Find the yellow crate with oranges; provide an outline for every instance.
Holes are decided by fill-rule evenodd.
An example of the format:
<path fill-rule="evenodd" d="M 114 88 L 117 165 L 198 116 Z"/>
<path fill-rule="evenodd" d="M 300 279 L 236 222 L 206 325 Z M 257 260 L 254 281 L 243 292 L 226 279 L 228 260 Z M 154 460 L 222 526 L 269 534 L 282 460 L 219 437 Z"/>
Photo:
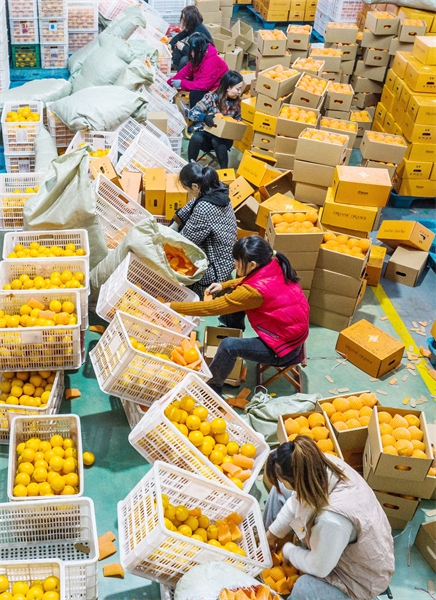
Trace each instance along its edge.
<path fill-rule="evenodd" d="M 343 458 L 343 456 L 329 420 L 319 407 L 316 407 L 315 411 L 284 415 L 279 416 L 277 431 L 277 435 L 278 439 L 281 444 L 288 441 L 292 441 L 299 435 L 305 435 L 313 439 L 322 452 Z"/>
<path fill-rule="evenodd" d="M 372 465 L 375 475 L 380 476 L 398 478 L 406 478 L 417 481 L 422 481 L 426 478 L 433 461 L 434 456 L 429 437 L 424 411 L 374 406 L 368 426 L 368 433 L 372 459 Z"/>

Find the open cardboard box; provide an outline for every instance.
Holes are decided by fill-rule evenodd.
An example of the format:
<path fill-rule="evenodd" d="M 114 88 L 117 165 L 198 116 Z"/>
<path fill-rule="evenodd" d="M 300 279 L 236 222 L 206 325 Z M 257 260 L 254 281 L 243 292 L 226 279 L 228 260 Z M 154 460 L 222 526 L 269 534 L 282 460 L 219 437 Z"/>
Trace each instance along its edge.
<path fill-rule="evenodd" d="M 242 331 L 238 329 L 222 327 L 218 327 L 206 326 L 204 334 L 204 340 L 203 353 L 206 364 L 210 365 L 217 352 L 220 342 L 228 337 L 239 338 L 243 337 Z M 225 382 L 226 384 L 236 386 L 240 385 L 241 370 L 243 363 L 242 358 L 238 357 L 234 367 Z"/>
<path fill-rule="evenodd" d="M 295 155 L 297 160 L 299 160 L 333 166 L 342 164 L 346 158 L 346 149 L 348 144 L 348 140 L 341 145 L 303 137 L 304 131 L 310 128 L 306 128 L 299 134 Z"/>
<path fill-rule="evenodd" d="M 275 100 L 292 93 L 300 77 L 300 73 L 296 72 L 286 79 L 282 81 L 276 81 L 264 75 L 270 71 L 274 71 L 275 67 L 270 67 L 258 73 L 256 84 L 256 89 L 257 93 L 271 98 Z"/>
<path fill-rule="evenodd" d="M 358 47 L 356 43 L 331 42 L 333 43 L 325 43 L 325 47 L 327 48 L 340 49 L 342 52 L 342 57 L 341 70 L 343 62 L 350 62 L 356 59 Z"/>
<path fill-rule="evenodd" d="M 368 136 L 368 132 L 365 131 L 360 148 L 363 158 L 368 159 L 387 162 L 391 162 L 398 165 L 402 160 L 407 151 L 407 147 L 403 139 L 403 144 L 394 144 L 371 140 Z M 397 138 L 400 136 L 389 134 L 384 134 L 392 138 Z"/>
<path fill-rule="evenodd" d="M 406 247 L 398 246 L 389 260 L 384 276 L 384 278 L 413 288 L 418 282 L 426 266 L 428 257 L 428 253 L 415 249 Z"/>
<path fill-rule="evenodd" d="M 279 115 L 282 105 L 290 101 L 291 94 L 288 94 L 277 99 L 273 99 L 270 97 L 259 93 L 257 97 L 256 109 L 265 114 L 271 115 L 276 117 Z"/>
<path fill-rule="evenodd" d="M 368 78 L 353 75 L 351 79 L 351 84 L 355 93 L 364 92 L 374 93 L 381 94 L 383 90 L 383 84 L 372 80 Z M 394 74 L 395 78 L 397 76 Z"/>
<path fill-rule="evenodd" d="M 292 63 L 291 67 L 299 72 L 303 74 L 306 73 L 310 75 L 314 75 L 320 77 L 322 72 L 327 69 L 325 65 L 324 57 L 317 57 L 316 59 L 319 64 L 317 66 L 317 70 L 306 68 L 305 66 L 301 66 L 297 64 L 300 57 Z M 339 63 L 340 65 L 340 60 Z M 314 67 L 313 63 L 312 64 Z"/>
<path fill-rule="evenodd" d="M 288 49 L 303 50 L 307 50 L 309 46 L 312 28 L 306 33 L 292 33 L 290 30 L 293 25 L 288 25 L 287 32 L 286 31 L 287 37 L 287 41 L 286 45 Z"/>
<path fill-rule="evenodd" d="M 256 66 L 256 77 L 261 72 L 267 69 L 269 69 L 278 65 L 281 65 L 285 68 L 289 68 L 291 63 L 291 58 L 290 54 L 286 54 L 283 56 L 263 56 L 257 51 L 255 60 Z M 250 92 L 254 95 L 253 91 Z M 255 93 L 257 94 L 257 90 Z"/>
<path fill-rule="evenodd" d="M 330 271 L 356 279 L 360 279 L 363 277 L 369 257 L 370 251 L 369 249 L 363 259 L 355 256 L 343 254 L 320 246 L 317 267 L 326 271 Z M 331 231 L 336 234 L 339 233 L 332 229 L 324 228 L 324 232 Z M 354 236 L 348 236 L 354 239 L 360 239 Z M 325 208 L 324 206 L 323 215 Z"/>
<path fill-rule="evenodd" d="M 366 66 L 387 67 L 389 63 L 390 57 L 389 51 L 385 49 L 366 48 L 363 55 L 363 61 Z"/>
<path fill-rule="evenodd" d="M 374 81 L 380 82 L 384 81 L 387 68 L 386 66 L 371 66 L 365 65 L 364 60 L 358 60 L 355 66 L 354 75 L 370 79 Z"/>
<path fill-rule="evenodd" d="M 354 91 L 350 84 L 349 89 L 350 93 L 338 92 L 332 89 L 330 82 L 327 86 L 327 93 L 324 108 L 329 110 L 350 111 L 352 102 Z"/>
<path fill-rule="evenodd" d="M 255 131 L 253 139 L 253 146 L 261 149 L 274 152 L 275 146 L 275 136 L 267 134 L 257 131 Z"/>
<path fill-rule="evenodd" d="M 253 185 L 257 187 L 264 186 L 279 176 L 281 172 L 265 162 L 253 157 L 251 152 L 245 151 L 237 171 L 237 176 L 242 176 Z"/>
<path fill-rule="evenodd" d="M 241 121 L 237 121 L 231 117 L 221 117 L 218 115 L 214 115 L 214 125 L 211 127 L 204 126 L 204 130 L 221 139 L 236 140 L 242 140 L 247 130 L 247 125 Z"/>
<path fill-rule="evenodd" d="M 304 251 L 292 252 L 287 252 L 283 252 L 290 262 L 292 266 L 297 272 L 302 271 L 307 271 L 314 270 L 317 262 L 318 252 L 308 252 Z"/>
<path fill-rule="evenodd" d="M 368 29 L 364 29 L 361 42 L 360 44 L 361 48 L 375 48 L 379 49 L 388 50 L 392 39 L 393 39 L 393 35 L 376 35 Z"/>
<path fill-rule="evenodd" d="M 374 490 L 374 493 L 382 507 L 393 529 L 399 529 L 404 528 L 406 524 L 412 520 L 420 503 L 420 499 L 415 497 L 404 498 L 400 495 L 396 495 Z"/>
<path fill-rule="evenodd" d="M 401 362 L 405 348 L 403 344 L 365 319 L 361 319 L 346 329 L 340 332 L 336 345 L 336 350 L 347 358 L 349 362 L 368 374 L 373 377 L 379 378 L 397 367 Z"/>
<path fill-rule="evenodd" d="M 312 285 L 315 288 L 328 292 L 338 294 L 339 292 L 343 296 L 356 299 L 359 295 L 362 286 L 362 282 L 361 278 L 354 278 L 344 274 L 319 268 L 317 267 L 314 273 Z"/>
<path fill-rule="evenodd" d="M 243 22 L 243 21 L 239 20 L 231 27 L 232 35 L 235 40 L 235 44 L 241 48 L 245 51 L 252 45 L 254 41 L 254 37 L 253 28 Z"/>
<path fill-rule="evenodd" d="M 359 31 L 358 26 L 350 27 L 345 28 L 334 22 L 327 22 L 325 29 L 324 38 L 325 42 L 330 43 L 355 43 L 357 39 L 357 35 Z"/>
<path fill-rule="evenodd" d="M 240 176 L 230 183 L 229 188 L 229 195 L 232 206 L 235 209 L 245 200 L 254 193 L 255 189 L 246 181 L 244 177 Z"/>
<path fill-rule="evenodd" d="M 327 193 L 328 188 L 323 186 L 313 185 L 305 182 L 297 181 L 295 184 L 295 190 L 294 194 L 297 199 L 305 203 L 309 203 L 314 204 L 319 207 L 323 207 Z M 321 166 L 314 163 L 306 163 L 308 164 L 312 164 L 313 167 Z M 294 169 L 295 167 L 295 161 L 294 162 Z"/>
<path fill-rule="evenodd" d="M 317 94 L 307 91 L 300 87 L 298 87 L 298 83 L 297 81 L 292 97 L 292 104 L 299 106 L 312 109 L 321 109 L 325 97 L 327 85 L 324 89 L 321 95 Z M 320 81 L 325 82 L 325 79 L 312 75 L 312 78 Z M 300 77 L 304 77 L 305 73 L 302 73 Z"/>
<path fill-rule="evenodd" d="M 267 199 L 277 194 L 285 194 L 293 190 L 293 184 L 292 173 L 288 170 L 283 171 L 271 181 L 264 185 L 260 186 L 260 194 L 262 199 Z"/>
<path fill-rule="evenodd" d="M 345 119 L 340 118 L 341 123 L 346 123 L 347 127 L 350 126 L 352 130 L 344 130 L 322 124 L 323 119 L 321 118 L 320 122 L 318 126 L 319 129 L 327 131 L 331 133 L 345 134 L 349 137 L 348 148 L 352 148 L 353 145 L 356 139 L 357 133 L 358 128 L 356 123 Z M 330 115 L 326 115 L 326 117 L 331 118 Z"/>
<path fill-rule="evenodd" d="M 305 210 L 308 208 L 304 204 L 293 199 L 282 193 L 276 193 L 264 201 L 259 206 L 258 213 L 256 221 L 256 225 L 265 230 L 268 222 L 268 216 L 270 212 L 286 212 L 294 210 Z"/>
<path fill-rule="evenodd" d="M 281 39 L 273 40 L 269 40 L 265 39 L 261 32 L 262 31 L 258 31 L 257 38 L 257 45 L 260 53 L 264 56 L 281 56 L 285 54 L 286 48 L 287 39 L 284 33 Z"/>
<path fill-rule="evenodd" d="M 397 34 L 399 26 L 400 21 L 398 17 L 392 13 L 389 13 L 391 16 L 387 18 L 377 18 L 377 11 L 369 11 L 366 16 L 365 27 L 371 31 L 375 35 L 386 35 L 393 36 Z"/>
<path fill-rule="evenodd" d="M 318 233 L 277 233 L 272 220 L 273 215 L 284 214 L 282 211 L 269 212 L 265 237 L 270 244 L 272 248 L 278 251 L 289 253 L 301 251 L 303 248 L 305 252 L 318 252 L 323 238 L 323 229 L 318 219 L 314 225 L 322 230 Z M 294 210 L 286 212 L 300 213 L 305 211 L 299 211 Z"/>
<path fill-rule="evenodd" d="M 317 74 L 321 75 L 322 72 L 326 72 L 337 73 L 341 71 L 342 51 L 340 50 L 341 54 L 336 56 L 317 54 L 316 49 L 312 49 L 309 53 L 309 57 L 313 58 L 314 60 L 321 61 L 324 63 L 320 69 Z M 312 71 L 305 71 L 310 73 Z"/>
<path fill-rule="evenodd" d="M 325 187 L 325 188 L 329 187 L 332 183 L 335 167 L 327 165 L 322 165 L 299 160 L 295 160 L 293 174 L 293 181 L 299 183 L 299 182 L 303 183 L 312 184 L 316 182 L 318 186 Z M 325 200 L 326 191 L 324 191 L 324 196 L 323 200 Z"/>
<path fill-rule="evenodd" d="M 276 129 L 276 135 L 288 137 L 293 138 L 298 138 L 301 132 L 309 128 L 316 128 L 318 123 L 312 124 L 310 124 L 281 117 L 279 112 Z M 315 113 L 318 122 L 319 114 L 319 110 L 315 109 L 308 109 Z M 296 105 L 289 104 L 289 106 L 297 106 L 297 108 L 301 109 L 301 107 Z"/>
<path fill-rule="evenodd" d="M 238 206 L 235 210 L 235 216 L 239 227 L 245 230 L 255 231 L 257 230 L 256 223 L 257 213 L 259 208 L 259 204 L 255 198 L 250 196 L 240 204 Z"/>

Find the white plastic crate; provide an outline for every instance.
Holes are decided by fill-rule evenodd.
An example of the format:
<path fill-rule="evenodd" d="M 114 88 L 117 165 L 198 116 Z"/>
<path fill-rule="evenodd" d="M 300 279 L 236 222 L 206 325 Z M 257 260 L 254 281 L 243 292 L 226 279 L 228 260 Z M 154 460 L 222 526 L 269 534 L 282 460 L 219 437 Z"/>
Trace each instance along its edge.
<path fill-rule="evenodd" d="M 171 147 L 168 137 L 152 123 L 148 121 L 142 125 L 130 116 L 125 122 L 120 125 L 116 131 L 118 134 L 118 152 L 122 155 L 127 149 L 142 130 L 147 130 L 169 148 Z"/>
<path fill-rule="evenodd" d="M 115 164 L 117 160 L 118 148 L 118 134 L 115 132 L 106 132 L 90 130 L 78 131 L 67 148 L 66 154 L 75 150 L 84 144 L 89 145 L 96 151 L 99 150 L 105 150 L 109 149 L 109 153 L 107 155 L 112 164 Z M 90 156 L 91 161 L 98 159 L 99 158 Z"/>
<path fill-rule="evenodd" d="M 40 19 L 48 19 L 61 18 L 66 17 L 67 10 L 66 1 L 64 0 L 38 0 L 38 13 Z"/>
<path fill-rule="evenodd" d="M 77 473 L 79 478 L 78 493 L 73 495 L 62 495 L 65 500 L 82 496 L 84 491 L 84 473 L 81 428 L 80 419 L 77 415 L 69 414 L 62 415 L 36 416 L 22 416 L 18 415 L 12 419 L 10 434 L 10 448 L 8 462 L 8 480 L 7 493 L 10 501 L 25 501 L 31 498 L 26 497 L 17 497 L 13 495 L 14 481 L 18 466 L 18 457 L 16 451 L 16 447 L 22 442 L 26 442 L 33 437 L 37 437 L 42 441 L 49 441 L 53 435 L 59 435 L 73 439 L 77 452 Z M 43 496 L 30 497 L 34 500 L 45 501 L 47 497 Z"/>
<path fill-rule="evenodd" d="M 52 558 L 62 561 L 65 573 L 65 600 L 95 600 L 98 596 L 97 586 L 98 576 L 98 542 L 94 506 L 90 497 L 72 498 L 67 501 L 61 498 L 46 497 L 45 502 L 31 501 L 6 503 L 0 504 L 0 520 L 2 524 L 0 538 L 0 554 L 2 561 L 31 561 Z M 87 555 L 75 546 L 79 544 L 86 546 L 91 550 Z"/>
<path fill-rule="evenodd" d="M 56 147 L 67 148 L 76 134 L 76 132 L 69 129 L 63 121 L 53 113 L 50 109 L 50 104 L 52 103 L 47 103 L 46 108 L 46 114 L 48 123 L 48 127 L 50 134 L 55 142 Z"/>
<path fill-rule="evenodd" d="M 72 54 L 93 41 L 98 35 L 98 31 L 93 32 L 85 31 L 68 31 L 68 54 Z"/>
<path fill-rule="evenodd" d="M 10 590 L 15 582 L 25 582 L 29 586 L 35 581 L 43 581 L 46 577 L 54 576 L 58 578 L 60 582 L 59 600 L 65 600 L 65 587 L 66 587 L 64 566 L 61 561 L 50 558 L 46 558 L 42 560 L 36 560 L 32 559 L 27 561 L 16 561 L 6 562 L 0 559 L 0 575 L 8 578 Z"/>
<path fill-rule="evenodd" d="M 150 6 L 159 12 L 161 16 L 166 22 L 171 24 L 180 22 L 180 14 L 183 9 L 188 5 L 194 4 L 194 0 L 150 0 L 149 2 Z"/>
<path fill-rule="evenodd" d="M 47 290 L 32 293 L 32 297 L 48 306 L 51 300 L 69 301 L 73 302 L 78 319 L 78 325 L 11 328 L 0 329 L 0 371 L 20 371 L 53 369 L 76 369 L 82 365 L 80 330 L 81 325 L 80 298 L 78 293 L 74 291 L 58 290 Z M 30 296 L 24 292 L 0 291 L 0 309 L 7 315 L 19 314 L 20 306 L 27 303 Z"/>
<path fill-rule="evenodd" d="M 85 1 L 67 0 L 68 27 L 68 31 L 98 31 L 98 3 L 95 1 Z"/>
<path fill-rule="evenodd" d="M 153 83 L 147 87 L 161 97 L 164 101 L 171 102 L 177 94 L 177 90 L 171 86 L 167 82 L 167 78 L 165 78 L 161 71 L 157 71 L 155 75 L 155 79 Z"/>
<path fill-rule="evenodd" d="M 363 10 L 364 4 L 363 0 L 318 0 L 317 8 L 323 13 L 329 16 L 332 20 L 342 22 L 355 22 L 359 12 Z"/>
<path fill-rule="evenodd" d="M 98 1 L 98 9 L 102 17 L 110 21 L 114 19 L 117 15 L 133 5 L 139 3 L 131 2 L 128 0 L 107 0 L 103 1 Z"/>
<path fill-rule="evenodd" d="M 118 211 L 109 203 L 99 198 L 96 205 L 96 214 L 98 215 L 103 231 L 106 246 L 109 250 L 113 250 L 118 247 L 119 244 L 134 225 L 127 217 Z"/>
<path fill-rule="evenodd" d="M 158 30 L 150 27 L 145 28 L 137 27 L 137 28 L 130 37 L 129 40 L 137 40 L 139 39 L 144 40 L 152 47 L 158 51 L 158 61 L 159 69 L 165 76 L 169 77 L 171 70 L 171 53 L 166 45 L 161 41 L 162 35 Z"/>
<path fill-rule="evenodd" d="M 35 171 L 35 155 L 26 155 L 24 156 L 12 154 L 5 154 L 5 161 L 6 171 L 9 173 L 31 173 Z"/>
<path fill-rule="evenodd" d="M 88 327 L 88 296 L 90 292 L 89 277 L 89 262 L 86 258 L 74 257 L 64 257 L 64 261 L 56 258 L 29 261 L 28 259 L 11 259 L 0 262 L 0 290 L 8 283 L 24 274 L 28 274 L 31 279 L 37 276 L 41 276 L 45 278 L 49 278 L 51 273 L 56 271 L 61 273 L 66 270 L 70 270 L 73 273 L 80 271 L 85 274 L 84 288 L 69 288 L 78 293 L 80 299 L 81 317 L 81 329 L 84 330 Z M 27 294 L 31 297 L 36 292 L 21 290 L 22 293 Z M 61 288 L 59 292 L 64 291 Z"/>
<path fill-rule="evenodd" d="M 160 596 L 161 600 L 174 600 L 175 589 L 165 586 L 161 584 L 160 587 Z"/>
<path fill-rule="evenodd" d="M 316 11 L 313 28 L 320 35 L 324 37 L 325 33 L 325 29 L 328 22 L 333 21 L 333 18 L 329 16 L 325 13 L 320 10 L 319 5 Z"/>
<path fill-rule="evenodd" d="M 67 44 L 57 44 L 49 45 L 45 44 L 40 46 L 41 50 L 41 67 L 46 69 L 53 68 L 61 68 L 63 69 L 67 67 L 68 55 L 68 48 Z"/>
<path fill-rule="evenodd" d="M 168 28 L 168 24 L 162 17 L 161 13 L 150 6 L 150 4 L 143 2 L 140 6 L 141 11 L 145 13 L 147 25 L 149 25 L 158 30 L 164 35 L 167 33 Z"/>
<path fill-rule="evenodd" d="M 154 464 L 156 460 L 160 460 L 222 484 L 237 489 L 227 476 L 191 443 L 165 415 L 164 411 L 172 402 L 181 400 L 185 395 L 193 398 L 197 405 L 205 406 L 209 412 L 207 420 L 211 422 L 214 418 L 221 418 L 225 419 L 230 440 L 237 442 L 240 447 L 246 443 L 253 444 L 257 449 L 251 477 L 243 483 L 243 490 L 248 493 L 253 485 L 269 454 L 269 446 L 237 413 L 204 382 L 194 374 L 190 374 L 173 390 L 152 405 L 145 418 L 141 420 L 129 436 L 129 442 L 150 464 Z"/>
<path fill-rule="evenodd" d="M 169 173 L 178 174 L 187 163 L 186 161 L 176 154 L 169 148 L 161 142 L 152 134 L 146 130 L 142 130 L 121 157 L 116 166 L 117 173 L 121 173 L 125 170 L 145 173 L 146 168 L 163 168 Z"/>
<path fill-rule="evenodd" d="M 173 388 L 188 374 L 194 372 L 190 369 L 178 365 L 173 362 L 134 349 L 129 338 L 132 337 L 144 344 L 149 351 L 164 354 L 170 356 L 173 349 L 180 345 L 185 336 L 148 323 L 136 317 L 117 311 L 115 316 L 109 325 L 95 348 L 89 353 L 99 385 L 104 392 L 118 397 L 122 400 L 129 400 L 145 406 L 149 406 Z M 211 373 L 202 356 L 201 369 L 195 373 L 204 380 L 210 379 Z"/>
<path fill-rule="evenodd" d="M 262 570 L 271 566 L 272 562 L 258 502 L 248 494 L 224 486 L 157 460 L 153 467 L 118 506 L 120 561 L 125 570 L 135 575 L 174 587 L 178 580 L 195 565 L 216 560 L 227 563 L 255 578 Z M 226 517 L 233 512 L 237 512 L 243 519 L 239 526 L 243 537 L 238 544 L 245 552 L 245 557 L 191 538 L 169 530 L 165 527 L 163 509 L 161 500 L 162 494 L 166 494 L 173 505 L 185 505 L 188 509 L 201 508 L 203 513 L 210 518 L 212 522 Z"/>
<path fill-rule="evenodd" d="M 9 14 L 9 19 L 37 19 L 37 4 L 36 0 L 8 0 Z"/>
<path fill-rule="evenodd" d="M 59 412 L 64 393 L 64 371 L 57 371 L 49 399 L 46 406 L 42 408 L 38 407 L 23 406 L 18 404 L 14 405 L 0 404 L 0 444 L 9 444 L 10 430 L 10 415 L 34 415 L 38 416 L 47 415 L 54 415 Z M 0 381 L 4 380 L 2 373 L 0 373 Z"/>
<path fill-rule="evenodd" d="M 168 129 L 167 134 L 168 136 L 179 135 L 183 131 L 186 126 L 186 122 L 176 105 L 164 100 L 161 96 L 144 85 L 139 88 L 139 93 L 145 97 L 148 103 L 147 110 L 151 112 L 166 112 L 168 119 Z"/>
<path fill-rule="evenodd" d="M 199 324 L 199 320 L 180 315 L 161 302 L 157 298 L 163 298 L 166 302 L 175 301 L 198 301 L 198 296 L 183 286 L 169 280 L 151 269 L 130 251 L 127 256 L 100 289 L 96 310 L 100 317 L 109 322 L 113 319 L 117 310 L 119 310 L 175 332 L 187 335 Z"/>
<path fill-rule="evenodd" d="M 27 102 L 8 101 L 4 103 L 2 118 L 2 130 L 5 154 L 30 155 L 34 154 L 34 144 L 36 136 L 43 126 L 43 102 L 31 100 Z M 9 112 L 16 112 L 21 108 L 29 107 L 31 112 L 39 115 L 39 121 L 7 121 Z"/>
<path fill-rule="evenodd" d="M 37 44 L 39 40 L 38 23 L 37 19 L 9 19 L 10 26 L 11 44 Z"/>
<path fill-rule="evenodd" d="M 169 138 L 170 143 L 172 151 L 176 154 L 180 156 L 181 155 L 183 139 L 183 135 L 178 135 L 180 136 L 173 136 Z"/>
<path fill-rule="evenodd" d="M 142 407 L 138 404 L 134 402 L 122 400 L 122 405 L 131 430 L 135 427 L 146 413 L 149 408 L 147 407 Z M 147 410 L 143 410 L 143 408 L 148 409 Z"/>
<path fill-rule="evenodd" d="M 7 259 L 9 254 L 14 252 L 14 247 L 18 244 L 22 244 L 25 248 L 29 248 L 31 242 L 37 242 L 41 245 L 46 246 L 58 246 L 64 248 L 70 243 L 75 244 L 77 248 L 82 248 L 85 252 L 85 256 L 76 258 L 85 258 L 89 261 L 89 249 L 88 232 L 84 229 L 77 229 L 69 230 L 40 231 L 7 232 L 4 236 L 3 249 L 3 259 Z M 67 262 L 76 257 L 58 257 L 55 261 Z M 32 262 L 33 258 L 25 258 Z M 52 258 L 42 259 L 45 260 L 52 260 Z M 41 261 L 41 256 L 36 258 Z"/>
<path fill-rule="evenodd" d="M 13 175 L 4 173 L 0 175 L 0 230 L 18 230 L 23 229 L 23 209 L 25 202 L 31 198 L 35 192 L 25 194 L 25 190 L 30 188 L 39 187 L 44 177 L 45 173 L 19 174 Z"/>

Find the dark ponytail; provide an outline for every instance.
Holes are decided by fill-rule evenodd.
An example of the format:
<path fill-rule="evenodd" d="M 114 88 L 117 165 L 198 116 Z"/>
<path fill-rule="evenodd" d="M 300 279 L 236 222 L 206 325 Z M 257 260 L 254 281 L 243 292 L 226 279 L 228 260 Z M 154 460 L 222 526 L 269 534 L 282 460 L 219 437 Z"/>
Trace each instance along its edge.
<path fill-rule="evenodd" d="M 259 236 L 254 235 L 242 238 L 235 243 L 232 253 L 235 260 L 240 260 L 246 266 L 252 261 L 256 262 L 259 267 L 267 266 L 274 256 L 279 263 L 286 283 L 297 283 L 299 279 L 296 272 L 292 267 L 286 256 L 280 252 L 273 251 L 270 245 L 264 239 Z"/>
<path fill-rule="evenodd" d="M 203 196 L 212 190 L 217 189 L 222 189 L 226 186 L 220 181 L 216 170 L 209 166 L 203 167 L 194 161 L 183 167 L 179 175 L 180 182 L 186 187 L 191 188 L 194 183 L 198 185 L 200 189 L 200 193 L 199 196 Z"/>

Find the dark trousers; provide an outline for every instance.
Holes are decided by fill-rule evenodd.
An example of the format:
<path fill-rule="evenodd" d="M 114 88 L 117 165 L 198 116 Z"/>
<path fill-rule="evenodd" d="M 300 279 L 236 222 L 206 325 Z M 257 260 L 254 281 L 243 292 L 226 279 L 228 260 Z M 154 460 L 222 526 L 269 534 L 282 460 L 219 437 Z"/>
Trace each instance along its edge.
<path fill-rule="evenodd" d="M 178 71 L 182 69 L 187 63 L 188 59 L 187 55 L 183 54 L 175 45 L 172 51 L 172 69 Z"/>
<path fill-rule="evenodd" d="M 208 92 L 208 90 L 194 90 L 190 91 L 190 108 L 193 108 Z"/>
<path fill-rule="evenodd" d="M 228 169 L 228 152 L 232 146 L 234 140 L 221 139 L 205 131 L 200 131 L 194 133 L 189 143 L 188 150 L 188 160 L 189 162 L 197 160 L 200 150 L 206 152 L 214 151 L 217 157 L 221 169 Z"/>

